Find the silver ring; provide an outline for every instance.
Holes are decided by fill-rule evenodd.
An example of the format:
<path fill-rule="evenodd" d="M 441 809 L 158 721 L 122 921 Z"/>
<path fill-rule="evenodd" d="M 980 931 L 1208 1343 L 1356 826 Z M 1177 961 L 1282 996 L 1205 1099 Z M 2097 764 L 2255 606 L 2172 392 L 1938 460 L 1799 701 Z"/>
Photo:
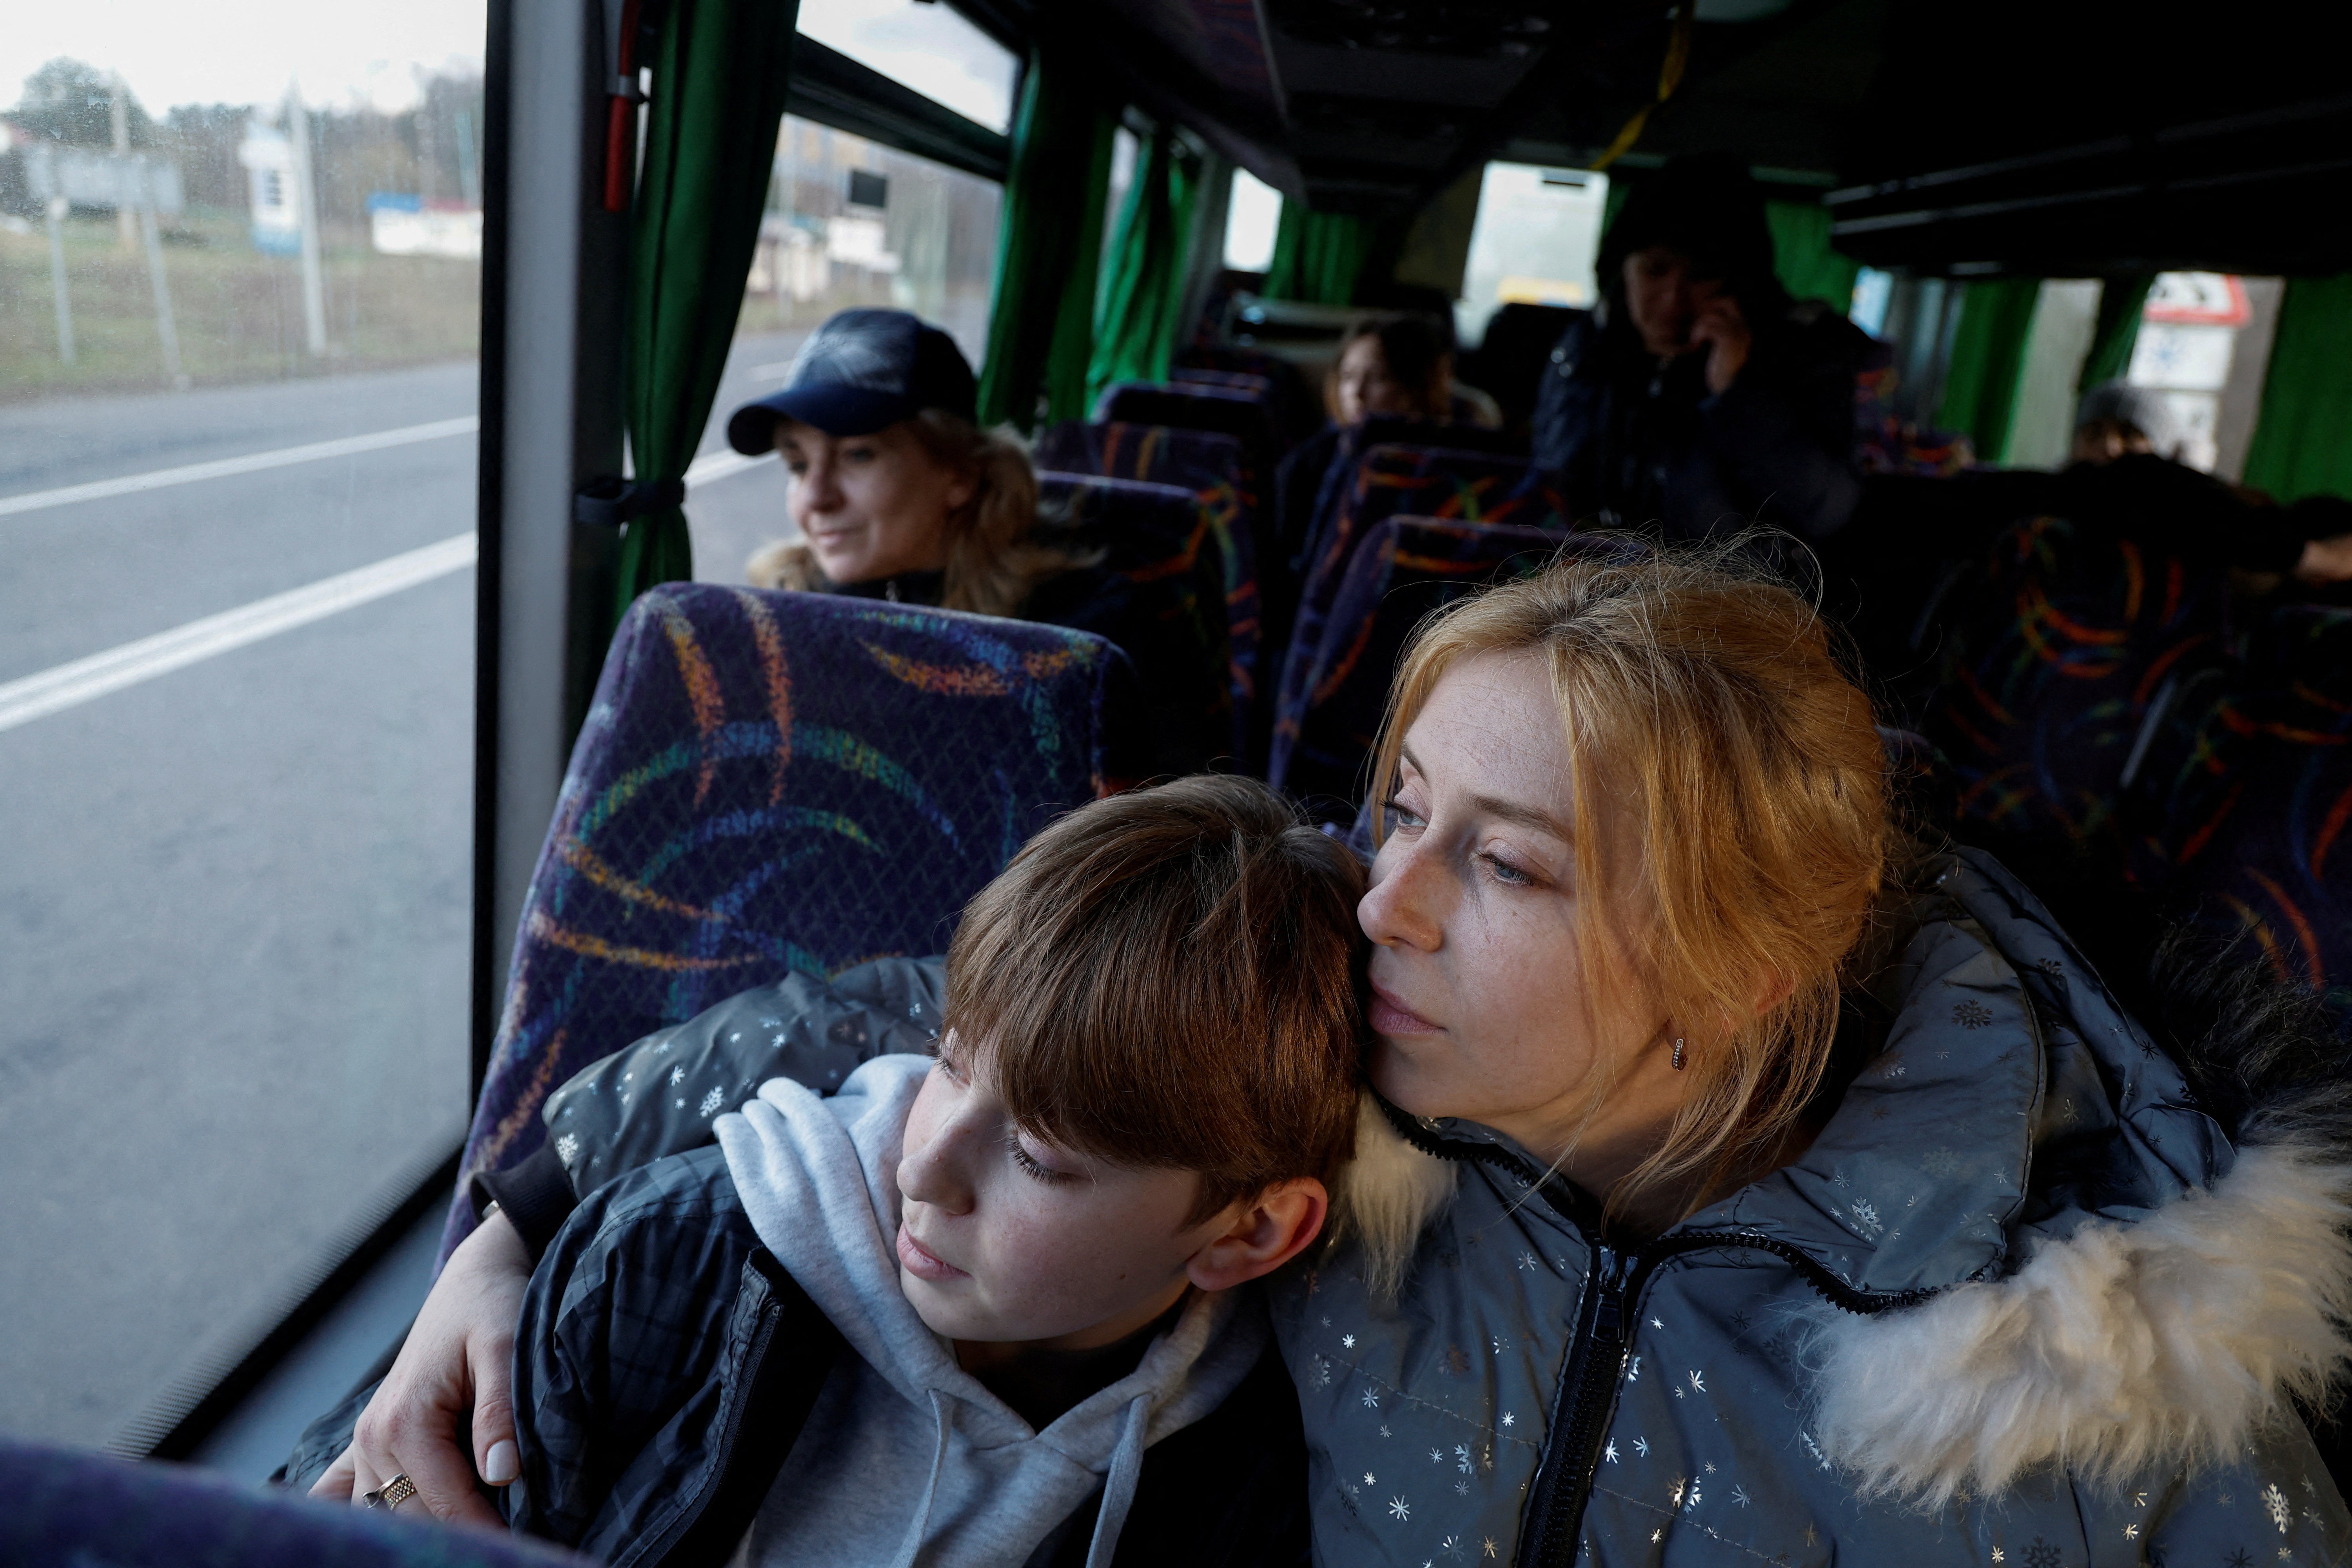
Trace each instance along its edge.
<path fill-rule="evenodd" d="M 399 1504 L 414 1496 L 417 1489 L 412 1479 L 404 1472 L 395 1475 L 381 1488 L 362 1494 L 362 1506 L 371 1509 L 382 1508 L 387 1510 L 395 1510 Z"/>

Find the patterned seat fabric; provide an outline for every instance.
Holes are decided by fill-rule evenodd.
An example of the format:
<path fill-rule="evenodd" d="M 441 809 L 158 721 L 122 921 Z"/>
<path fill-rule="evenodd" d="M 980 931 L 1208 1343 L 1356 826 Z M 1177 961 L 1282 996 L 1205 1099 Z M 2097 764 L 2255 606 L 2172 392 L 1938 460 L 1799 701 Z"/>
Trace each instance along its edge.
<path fill-rule="evenodd" d="M 1041 507 L 1059 515 L 1082 543 L 1105 550 L 1102 565 L 1123 581 L 1127 597 L 1119 617 L 1124 647 L 1135 663 L 1150 734 L 1150 769 L 1155 773 L 1192 772 L 1234 749 L 1225 557 L 1213 509 L 1189 489 L 1169 484 L 1051 471 L 1040 474 Z"/>
<path fill-rule="evenodd" d="M 1268 474 L 1286 446 L 1270 406 L 1251 393 L 1233 386 L 1192 383 L 1163 384 L 1132 382 L 1111 384 L 1098 396 L 1091 416 L 1093 422 L 1159 426 L 1217 432 L 1241 441 L 1246 464 L 1254 474 Z"/>
<path fill-rule="evenodd" d="M 2137 878 L 2223 935 L 2250 934 L 2281 980 L 2325 993 L 2339 1023 L 2352 1017 L 2352 610 L 2293 605 L 2272 612 L 2249 636 L 2243 658 L 2221 674 L 2176 690 L 2173 719 L 2149 749 L 2145 786 L 2162 822 L 2141 844 L 2133 867 Z"/>
<path fill-rule="evenodd" d="M 324 1505 L 175 1464 L 142 1463 L 0 1440 L 0 1563 L 80 1568 L 551 1568 L 590 1562 L 541 1542 L 457 1531 L 419 1515 L 421 1505 L 394 1514 Z"/>
<path fill-rule="evenodd" d="M 1120 424 L 1091 425 L 1066 422 L 1046 430 L 1035 451 L 1041 469 L 1173 485 L 1192 492 L 1199 521 L 1182 548 L 1192 557 L 1210 547 L 1220 570 L 1225 626 L 1233 755 L 1250 758 L 1249 736 L 1257 699 L 1260 634 L 1257 525 L 1261 513 L 1255 484 L 1236 438 L 1214 432 Z"/>
<path fill-rule="evenodd" d="M 1109 791 L 1134 764 L 1106 743 L 1106 713 L 1136 700 L 1129 661 L 1099 637 L 1054 626 L 835 596 L 667 584 L 640 597 L 614 636 L 525 901 L 499 1027 L 460 1176 L 514 1165 L 543 1142 L 542 1100 L 583 1066 L 736 994 L 793 971 L 825 975 L 874 956 L 944 952 L 961 909 L 1052 816 Z M 460 1197 L 445 1235 L 445 1255 L 473 1226 L 471 1206 Z"/>
<path fill-rule="evenodd" d="M 1423 616 L 1488 582 L 1535 573 L 1564 548 L 1612 549 L 1611 541 L 1570 539 L 1542 529 L 1417 517 L 1387 517 L 1379 521 L 1353 555 L 1332 605 L 1322 643 L 1304 679 L 1304 700 L 1277 718 L 1268 777 L 1321 819 L 1349 821 L 1365 787 L 1364 769 L 1372 749 L 1400 654 Z"/>
<path fill-rule="evenodd" d="M 1359 545 L 1382 520 L 1402 514 L 1460 522 L 1518 525 L 1562 534 L 1568 528 L 1566 508 L 1549 476 L 1523 458 L 1436 447 L 1382 446 L 1369 449 L 1357 466 L 1345 499 L 1315 543 L 1284 658 L 1275 715 L 1277 728 L 1300 717 L 1309 687 L 1309 672 L 1320 653 L 1334 602 Z"/>
<path fill-rule="evenodd" d="M 1856 379 L 1856 461 L 1864 471 L 1946 478 L 1977 464 L 1972 442 L 1965 433 L 1927 428 L 1900 416 L 1893 401 L 1897 372 L 1886 365 L 1863 371 Z"/>
<path fill-rule="evenodd" d="M 1435 447 L 1449 451 L 1527 457 L 1527 443 L 1521 436 L 1469 425 L 1441 425 L 1405 416 L 1376 416 L 1339 431 L 1337 445 L 1305 516 L 1292 521 L 1298 537 L 1289 544 L 1300 556 L 1301 576 L 1315 542 L 1323 536 L 1351 491 L 1358 471 L 1369 452 L 1384 446 Z"/>
<path fill-rule="evenodd" d="M 1958 822 L 1961 837 L 1982 841 L 2032 877 L 2121 886 L 2131 834 L 2124 785 L 2135 747 L 2165 686 L 2221 658 L 2226 643 L 2226 576 L 2130 540 L 2092 534 L 2059 519 L 2041 518 L 2019 524 L 1997 538 L 1984 585 L 1951 616 L 1942 680 L 1923 716 L 1923 731 L 1950 760 L 1958 784 Z"/>
<path fill-rule="evenodd" d="M 1279 441 L 1286 447 L 1310 434 L 1320 426 L 1326 415 L 1321 394 L 1295 362 L 1263 350 L 1222 344 L 1198 343 L 1181 352 L 1169 377 L 1172 383 L 1196 379 L 1197 371 L 1223 375 L 1251 375 L 1266 382 L 1269 391 L 1265 402 L 1273 415 Z"/>

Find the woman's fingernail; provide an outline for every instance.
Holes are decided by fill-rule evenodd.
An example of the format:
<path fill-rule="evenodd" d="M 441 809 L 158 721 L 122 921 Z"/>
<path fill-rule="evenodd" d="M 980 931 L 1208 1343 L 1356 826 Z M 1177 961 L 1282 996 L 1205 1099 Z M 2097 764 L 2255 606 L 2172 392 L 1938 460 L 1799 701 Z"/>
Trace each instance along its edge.
<path fill-rule="evenodd" d="M 502 1486 L 511 1483 L 519 1476 L 519 1455 L 515 1443 L 509 1440 L 502 1440 L 492 1445 L 486 1456 L 482 1473 L 484 1481 L 492 1486 Z"/>

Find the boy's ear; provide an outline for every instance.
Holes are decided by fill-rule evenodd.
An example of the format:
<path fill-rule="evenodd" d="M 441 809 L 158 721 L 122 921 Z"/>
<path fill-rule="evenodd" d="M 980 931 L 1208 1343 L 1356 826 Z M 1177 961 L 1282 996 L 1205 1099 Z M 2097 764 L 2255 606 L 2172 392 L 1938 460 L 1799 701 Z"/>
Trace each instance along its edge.
<path fill-rule="evenodd" d="M 1315 1178 L 1298 1178 L 1280 1184 L 1233 1206 L 1211 1225 L 1222 1227 L 1192 1258 L 1186 1270 L 1192 1284 L 1205 1291 L 1223 1290 L 1273 1272 L 1314 1241 L 1328 1215 L 1328 1195 L 1323 1184 Z"/>

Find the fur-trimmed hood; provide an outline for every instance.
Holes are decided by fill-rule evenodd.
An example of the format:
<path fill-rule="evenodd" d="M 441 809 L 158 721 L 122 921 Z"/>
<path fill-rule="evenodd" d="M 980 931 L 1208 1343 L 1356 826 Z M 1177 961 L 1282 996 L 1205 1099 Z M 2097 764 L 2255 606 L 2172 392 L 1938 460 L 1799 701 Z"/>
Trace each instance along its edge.
<path fill-rule="evenodd" d="M 1821 1313 L 1814 1340 L 1817 1436 L 1866 1486 L 1940 1506 L 1959 1491 L 1998 1491 L 2039 1464 L 2104 1480 L 2148 1468 L 2209 1468 L 2299 1402 L 2315 1406 L 2346 1362 L 2352 1302 L 2352 1126 L 2342 1089 L 2315 1070 L 2334 1059 L 2315 1011 L 2292 992 L 2262 985 L 2245 964 L 2180 942 L 2156 955 L 2138 1008 L 2168 1034 L 2167 1048 L 2122 1008 L 2022 886 L 1988 858 L 1971 855 L 1944 875 L 1964 933 L 2017 976 L 2007 991 L 2039 1048 L 2002 1051 L 1978 1065 L 1984 1100 L 1966 1119 L 1989 1133 L 1965 1155 L 1954 1150 L 1942 1104 L 1905 1114 L 1919 1055 L 1902 1037 L 1927 1022 L 1904 1008 L 1884 1055 L 1864 1070 L 1824 1137 L 1786 1176 L 1815 1196 L 1825 1154 L 1834 1181 L 1860 1111 L 1868 1136 L 1920 1137 L 1952 1184 L 1920 1200 L 1951 1215 L 1927 1258 L 1871 1257 L 1872 1283 L 1937 1290 L 1920 1306 L 1868 1315 Z M 1952 1006 L 1962 1037 L 2002 1035 L 2000 995 Z M 1898 1007 L 1937 960 L 1932 947 L 1884 978 Z M 1957 1216 L 1980 1214 L 2000 1226 L 1970 1230 Z"/>
<path fill-rule="evenodd" d="M 1962 850 L 1937 862 L 1870 994 L 1877 1038 L 1812 1144 L 1794 1162 L 1637 1247 L 1601 1244 L 1589 1205 L 1542 1179 L 1541 1163 L 1489 1128 L 1447 1120 L 1368 1122 L 1347 1197 L 1360 1231 L 1313 1280 L 1277 1301 L 1276 1323 L 1337 1506 L 1318 1512 L 1322 1561 L 1421 1561 L 1432 1545 L 1363 1504 L 1423 1507 L 1409 1489 L 1386 1493 L 1398 1440 L 1426 1441 L 1453 1423 L 1484 1428 L 1454 1491 L 1475 1502 L 1486 1467 L 1517 1495 L 1487 1503 L 1479 1524 L 1539 1522 L 1596 1313 L 1624 1320 L 1581 1504 L 1570 1509 L 1595 1562 L 1647 1561 L 1675 1530 L 1801 1562 L 1830 1544 L 1843 1561 L 2074 1563 L 2053 1544 L 2108 1535 L 2185 1563 L 2208 1547 L 2328 1561 L 2352 1549 L 2352 1527 L 2292 1405 L 2318 1394 L 2344 1363 L 2352 1297 L 2352 1182 L 2343 1092 L 2328 1086 L 2312 1021 L 2276 992 L 2227 978 L 2243 970 L 2175 952 L 2163 994 L 2119 998 L 2023 887 L 1987 856 Z M 1392 1306 L 1379 1290 L 1384 1251 L 1406 1270 Z M 1621 1281 L 1622 1307 L 1595 1306 L 1595 1279 Z M 2151 1035 L 2135 1011 L 2171 1026 Z"/>

